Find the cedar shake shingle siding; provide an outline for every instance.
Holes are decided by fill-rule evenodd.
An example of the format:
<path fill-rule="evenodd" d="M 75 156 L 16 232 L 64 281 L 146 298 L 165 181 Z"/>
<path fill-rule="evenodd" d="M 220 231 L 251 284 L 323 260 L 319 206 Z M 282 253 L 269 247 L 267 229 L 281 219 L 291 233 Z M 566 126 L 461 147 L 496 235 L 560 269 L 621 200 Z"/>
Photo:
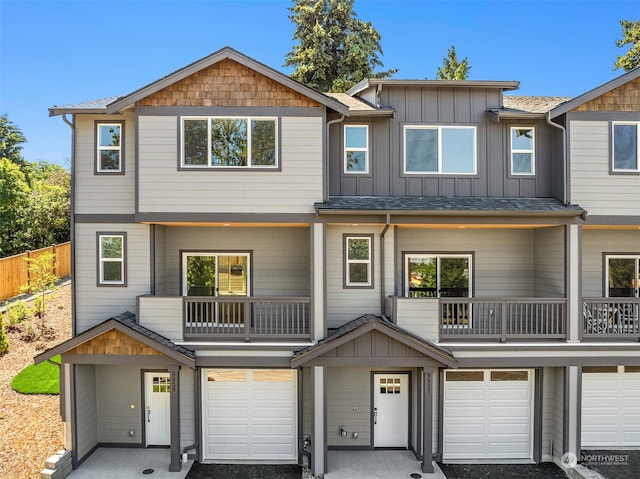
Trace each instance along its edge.
<path fill-rule="evenodd" d="M 627 83 L 577 107 L 574 111 L 591 112 L 638 112 L 640 109 L 640 78 L 637 78 Z"/>
<path fill-rule="evenodd" d="M 170 107 L 284 107 L 317 108 L 322 107 L 319 103 L 241 64 L 229 59 L 225 59 L 191 75 L 139 101 L 141 106 Z"/>

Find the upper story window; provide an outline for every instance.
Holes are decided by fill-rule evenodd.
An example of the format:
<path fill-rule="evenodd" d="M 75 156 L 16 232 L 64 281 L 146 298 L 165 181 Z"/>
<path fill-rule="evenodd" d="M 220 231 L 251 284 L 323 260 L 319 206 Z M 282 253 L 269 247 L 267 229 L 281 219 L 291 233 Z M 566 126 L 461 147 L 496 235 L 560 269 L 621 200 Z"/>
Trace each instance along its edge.
<path fill-rule="evenodd" d="M 98 233 L 98 285 L 103 286 L 107 285 L 118 286 L 123 286 L 126 282 L 125 278 L 126 236 L 124 233 L 115 234 L 109 233 Z"/>
<path fill-rule="evenodd" d="M 614 122 L 612 125 L 612 152 L 612 171 L 617 172 L 636 172 L 640 171 L 640 161 L 639 159 L 640 143 L 639 127 L 640 123 L 636 122 Z"/>
<path fill-rule="evenodd" d="M 349 174 L 369 174 L 369 152 L 368 125 L 344 125 L 344 173 Z"/>
<path fill-rule="evenodd" d="M 511 175 L 531 175 L 535 174 L 535 154 L 534 150 L 535 140 L 533 127 L 511 127 Z"/>
<path fill-rule="evenodd" d="M 123 122 L 96 122 L 96 173 L 123 173 L 123 149 L 122 151 L 123 140 L 122 136 L 123 126 Z"/>
<path fill-rule="evenodd" d="M 186 168 L 193 167 L 204 168 L 274 168 L 278 166 L 277 129 L 277 118 L 251 117 L 197 117 L 197 118 L 182 118 L 182 166 Z"/>
<path fill-rule="evenodd" d="M 345 271 L 344 286 L 349 288 L 358 287 L 362 287 L 369 288 L 373 287 L 372 272 L 372 235 L 344 235 L 345 255 Z"/>
<path fill-rule="evenodd" d="M 404 173 L 411 174 L 476 174 L 477 169 L 476 162 L 476 126 L 439 126 L 417 125 L 404 125 Z"/>

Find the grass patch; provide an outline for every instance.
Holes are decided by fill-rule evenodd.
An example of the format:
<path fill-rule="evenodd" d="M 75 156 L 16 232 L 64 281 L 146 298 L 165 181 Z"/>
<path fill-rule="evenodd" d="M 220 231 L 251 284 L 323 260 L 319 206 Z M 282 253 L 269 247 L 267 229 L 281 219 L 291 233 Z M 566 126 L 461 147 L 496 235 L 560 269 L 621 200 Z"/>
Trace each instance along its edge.
<path fill-rule="evenodd" d="M 22 394 L 42 394 L 59 395 L 59 367 L 47 362 L 41 364 L 28 366 L 15 376 L 11 382 L 11 388 L 15 391 Z M 60 355 L 56 355 L 51 360 L 59 364 L 61 363 Z"/>

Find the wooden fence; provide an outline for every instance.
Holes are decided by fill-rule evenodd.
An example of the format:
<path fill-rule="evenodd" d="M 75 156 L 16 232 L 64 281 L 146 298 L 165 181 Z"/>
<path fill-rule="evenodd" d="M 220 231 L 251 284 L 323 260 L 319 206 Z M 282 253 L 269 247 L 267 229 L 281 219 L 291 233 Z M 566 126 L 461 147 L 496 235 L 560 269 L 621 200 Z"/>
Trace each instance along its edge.
<path fill-rule="evenodd" d="M 19 295 L 21 287 L 27 284 L 29 277 L 26 258 L 36 258 L 43 254 L 50 253 L 55 254 L 56 267 L 54 272 L 59 278 L 63 278 L 71 274 L 71 246 L 69 241 L 61 244 L 27 252 L 22 254 L 0 259 L 0 301 Z"/>

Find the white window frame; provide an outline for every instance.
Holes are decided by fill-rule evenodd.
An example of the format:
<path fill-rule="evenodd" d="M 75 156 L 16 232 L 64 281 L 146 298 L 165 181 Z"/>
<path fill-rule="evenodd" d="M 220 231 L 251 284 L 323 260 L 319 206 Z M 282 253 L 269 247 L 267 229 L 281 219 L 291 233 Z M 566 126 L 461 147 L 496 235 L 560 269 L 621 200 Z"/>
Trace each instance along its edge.
<path fill-rule="evenodd" d="M 185 116 L 181 117 L 180 128 L 181 141 L 180 150 L 180 167 L 186 169 L 211 169 L 234 170 L 259 169 L 267 169 L 271 170 L 279 168 L 279 123 L 277 117 L 245 116 Z M 243 120 L 247 122 L 247 166 L 220 166 L 211 164 L 211 140 L 212 122 L 219 119 L 226 120 Z M 251 165 L 252 154 L 251 125 L 251 121 L 273 121 L 275 130 L 274 149 L 275 161 L 275 165 Z M 207 120 L 207 155 L 208 161 L 207 165 L 190 165 L 185 163 L 185 122 L 190 120 Z"/>
<path fill-rule="evenodd" d="M 409 297 L 409 293 L 410 283 L 408 275 L 409 273 L 409 262 L 410 258 L 435 258 L 437 263 L 436 270 L 439 273 L 441 270 L 440 263 L 442 258 L 462 258 L 467 259 L 469 267 L 468 268 L 468 297 L 471 298 L 473 294 L 473 254 L 469 253 L 404 253 L 404 281 L 405 297 Z M 438 274 L 436 281 L 436 298 L 440 298 L 441 280 L 441 276 Z"/>
<path fill-rule="evenodd" d="M 224 257 L 241 256 L 246 258 L 246 291 L 238 296 L 249 297 L 251 296 L 251 263 L 252 255 L 250 252 L 242 251 L 238 252 L 220 251 L 194 251 L 184 250 L 181 255 L 181 263 L 182 267 L 181 280 L 181 294 L 186 297 L 188 294 L 187 278 L 188 272 L 188 257 L 216 257 L 216 263 L 215 273 L 216 277 L 216 292 L 215 296 L 220 296 L 219 291 L 219 284 L 217 283 L 219 279 L 219 258 Z"/>
<path fill-rule="evenodd" d="M 613 121 L 611 128 L 611 171 L 615 173 L 640 173 L 640 122 L 632 121 Z M 635 157 L 636 164 L 636 168 L 627 169 L 615 168 L 615 127 L 621 125 L 632 125 L 636 127 L 636 159 Z"/>
<path fill-rule="evenodd" d="M 364 175 L 369 174 L 369 126 L 365 124 L 344 124 L 343 159 L 343 173 L 350 175 Z M 347 147 L 347 130 L 351 128 L 355 129 L 358 128 L 365 128 L 365 147 Z M 349 171 L 348 166 L 347 158 L 349 152 L 365 152 L 365 166 L 364 170 L 355 170 Z"/>
<path fill-rule="evenodd" d="M 610 297 L 610 280 L 609 282 L 610 274 L 610 259 L 620 259 L 633 260 L 635 263 L 635 267 L 636 269 L 635 274 L 638 278 L 638 283 L 631 285 L 631 288 L 636 291 L 640 291 L 640 270 L 640 254 L 605 254 L 605 276 L 604 280 L 605 288 L 605 297 Z"/>
<path fill-rule="evenodd" d="M 126 233 L 97 233 L 98 259 L 98 285 L 103 286 L 126 286 Z M 119 258 L 109 258 L 103 257 L 103 238 L 121 238 L 122 247 Z M 109 280 L 105 280 L 104 275 L 104 267 L 105 263 L 120 263 L 121 279 L 117 281 Z"/>
<path fill-rule="evenodd" d="M 95 125 L 96 131 L 96 173 L 105 174 L 119 174 L 123 173 L 123 148 L 122 148 L 124 137 L 123 133 L 124 131 L 124 122 L 115 122 L 97 121 Z M 103 146 L 101 144 L 101 134 L 102 128 L 100 127 L 117 127 L 119 130 L 120 139 L 118 146 L 109 145 Z M 118 151 L 118 169 L 103 169 L 101 166 L 101 153 L 104 151 Z"/>
<path fill-rule="evenodd" d="M 431 125 L 407 124 L 403 126 L 403 173 L 406 175 L 446 175 L 450 176 L 473 175 L 477 175 L 477 127 L 473 125 Z M 443 150 L 442 134 L 443 130 L 456 130 L 454 129 L 467 130 L 473 131 L 473 171 L 465 172 L 447 172 L 443 171 L 443 164 L 447 164 L 443 161 L 442 148 Z M 406 134 L 408 130 L 437 130 L 437 139 L 438 143 L 437 150 L 437 171 L 430 171 L 426 170 L 420 171 L 409 171 L 407 168 L 407 147 Z"/>
<path fill-rule="evenodd" d="M 367 234 L 344 234 L 344 284 L 345 288 L 373 288 L 373 260 L 373 235 Z M 361 240 L 367 240 L 368 244 L 368 259 L 349 259 L 349 241 L 354 239 Z M 350 264 L 367 264 L 367 282 L 359 282 L 351 281 L 350 274 Z"/>
<path fill-rule="evenodd" d="M 510 157 L 510 171 L 512 176 L 531 176 L 535 175 L 535 128 L 531 126 L 512 126 L 510 129 L 510 148 L 511 152 Z M 531 149 L 521 149 L 513 147 L 513 138 L 515 130 L 530 130 L 532 135 L 531 142 Z M 530 154 L 531 160 L 530 167 L 530 171 L 524 172 L 518 172 L 514 171 L 514 154 Z"/>

